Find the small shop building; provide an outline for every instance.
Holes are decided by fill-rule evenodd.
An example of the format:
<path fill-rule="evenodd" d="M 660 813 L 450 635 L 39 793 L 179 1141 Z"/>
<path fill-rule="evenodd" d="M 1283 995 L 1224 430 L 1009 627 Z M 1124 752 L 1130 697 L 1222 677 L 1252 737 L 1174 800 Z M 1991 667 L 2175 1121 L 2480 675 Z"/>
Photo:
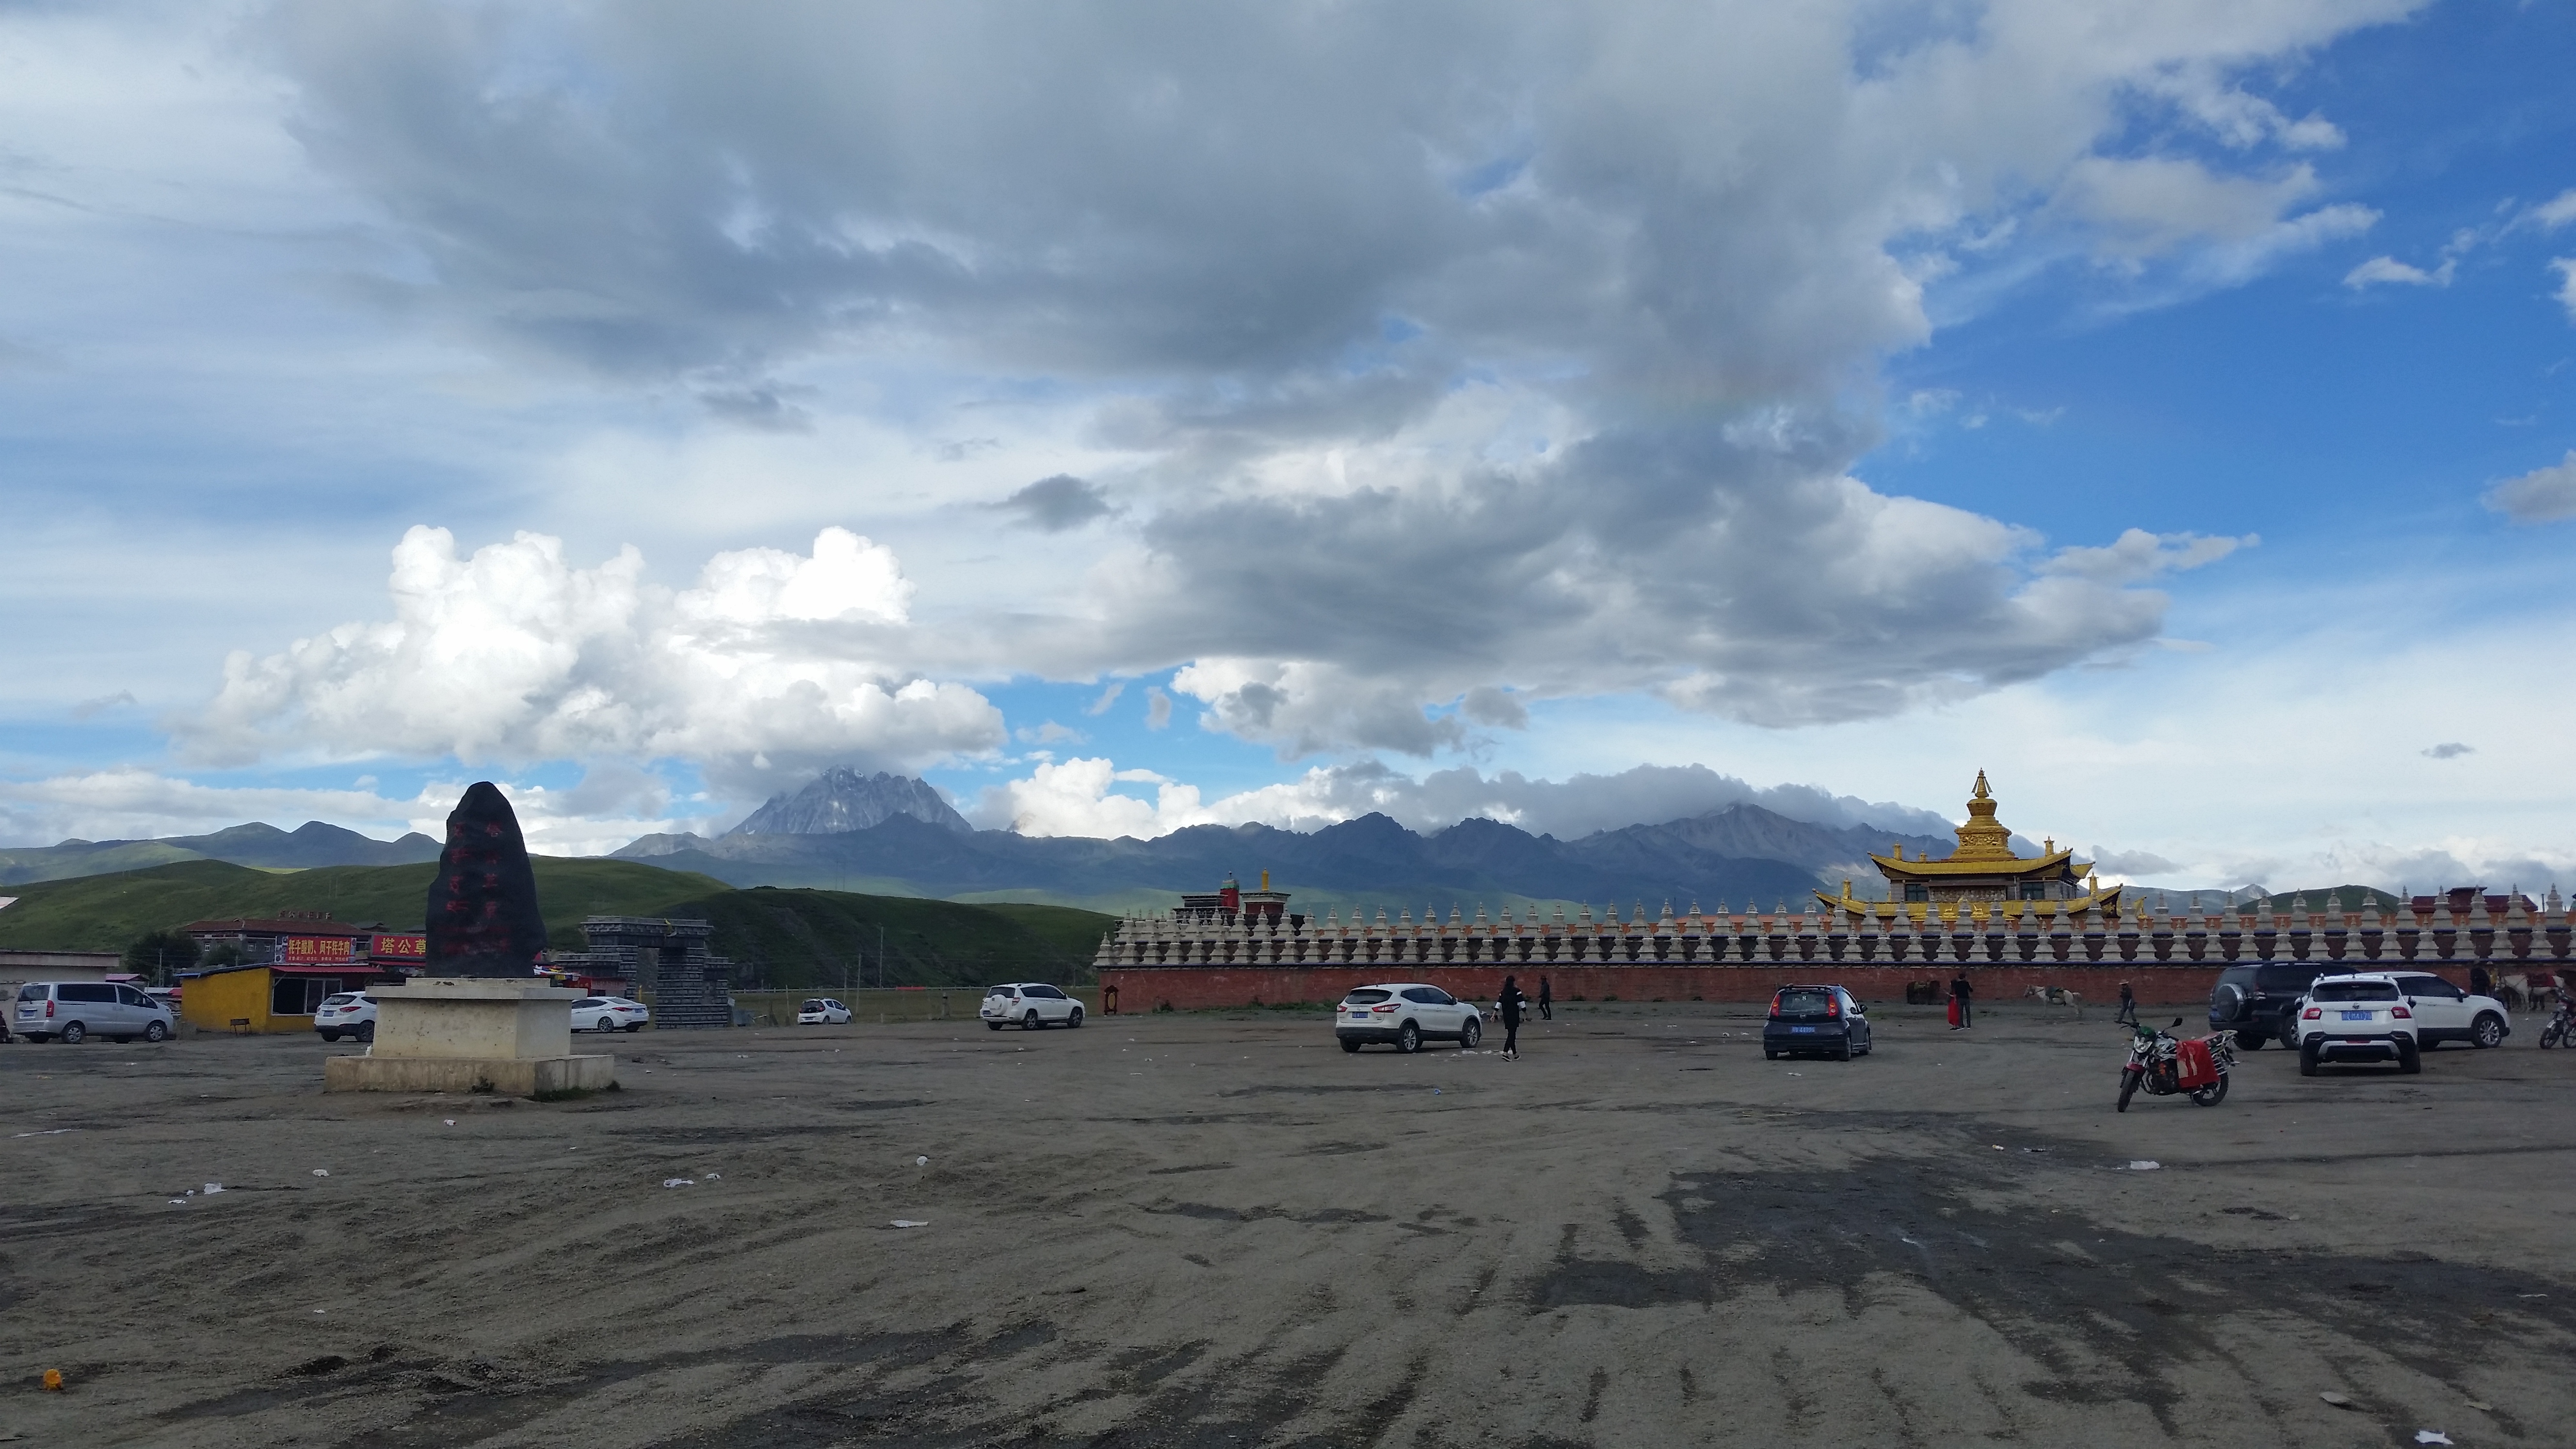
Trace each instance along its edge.
<path fill-rule="evenodd" d="M 313 1031 L 315 1009 L 330 995 L 405 979 L 405 972 L 363 962 L 334 965 L 245 964 L 180 973 L 183 1021 L 208 1032 L 255 1033 L 297 1033 Z"/>

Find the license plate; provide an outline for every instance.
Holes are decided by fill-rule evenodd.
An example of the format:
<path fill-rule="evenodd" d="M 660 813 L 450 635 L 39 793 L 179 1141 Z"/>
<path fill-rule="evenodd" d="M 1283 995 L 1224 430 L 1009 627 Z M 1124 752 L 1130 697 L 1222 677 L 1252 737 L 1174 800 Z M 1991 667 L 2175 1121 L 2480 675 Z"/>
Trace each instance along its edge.
<path fill-rule="evenodd" d="M 1813 1026 L 1793 1026 L 1791 1030 L 1793 1034 L 1810 1034 L 1818 1030 Z"/>
<path fill-rule="evenodd" d="M 2347 1010 L 2340 1013 L 2341 1019 L 2347 1021 L 2370 1021 L 2375 1013 L 2368 1011 L 2357 1011 Z"/>
<path fill-rule="evenodd" d="M 2350 1046 L 2363 1047 L 2374 1046 L 2379 1044 L 2369 1039 L 2348 1039 L 2345 1044 Z"/>

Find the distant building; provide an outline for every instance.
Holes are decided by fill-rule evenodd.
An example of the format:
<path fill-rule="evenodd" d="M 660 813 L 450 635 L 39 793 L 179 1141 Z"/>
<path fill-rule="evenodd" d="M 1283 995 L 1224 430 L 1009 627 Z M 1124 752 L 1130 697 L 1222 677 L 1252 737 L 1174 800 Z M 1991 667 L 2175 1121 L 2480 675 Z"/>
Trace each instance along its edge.
<path fill-rule="evenodd" d="M 120 952 L 8 950 L 0 952 L 0 985 L 15 985 L 30 981 L 102 982 L 126 974 Z"/>
<path fill-rule="evenodd" d="M 593 915 L 581 923 L 588 949 L 578 952 L 549 952 L 546 969 L 581 979 L 591 989 L 634 995 L 650 1003 L 657 1030 L 732 1026 L 731 984 L 735 963 L 711 953 L 712 923 L 702 920 Z"/>
<path fill-rule="evenodd" d="M 1230 873 L 1215 893 L 1185 893 L 1172 915 L 1177 922 L 1228 926 L 1239 922 L 1304 923 L 1304 916 L 1289 917 L 1284 911 L 1291 895 L 1271 890 L 1268 870 L 1262 871 L 1258 891 L 1245 892 Z"/>
<path fill-rule="evenodd" d="M 1889 914 L 1894 905 L 1945 906 L 1952 917 L 1964 909 L 1975 917 L 2019 912 L 2023 903 L 2062 903 L 2063 910 L 2118 909 L 2122 886 L 2099 887 L 2090 863 L 2076 861 L 2072 849 L 2058 849 L 2053 839 L 2044 840 L 2041 855 L 2021 858 L 2011 848 L 2011 832 L 1996 819 L 1997 807 L 1983 771 L 1979 771 L 1967 807 L 1970 819 L 1954 830 L 1959 842 L 1947 856 L 1933 861 L 1925 851 L 1909 859 L 1902 844 L 1893 845 L 1890 856 L 1869 856 L 1888 884 L 1889 903 L 1876 903 L 1854 898 L 1851 881 L 1844 880 L 1840 898 L 1817 892 L 1817 899 L 1833 912 Z"/>
<path fill-rule="evenodd" d="M 401 979 L 404 974 L 356 960 L 339 964 L 242 964 L 178 973 L 182 1020 L 204 1031 L 254 1034 L 310 1032 L 317 1006 L 329 996 Z"/>

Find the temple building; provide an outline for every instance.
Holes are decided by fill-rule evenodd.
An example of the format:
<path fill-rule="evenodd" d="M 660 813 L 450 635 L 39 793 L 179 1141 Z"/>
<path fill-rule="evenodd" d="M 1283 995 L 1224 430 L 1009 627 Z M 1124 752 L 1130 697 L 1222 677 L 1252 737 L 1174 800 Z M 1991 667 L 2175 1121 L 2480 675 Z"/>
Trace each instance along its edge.
<path fill-rule="evenodd" d="M 2116 912 L 2122 886 L 2100 886 L 2090 863 L 2074 860 L 2072 849 L 2058 850 L 2052 838 L 2044 840 L 2040 856 L 2019 857 L 2010 846 L 2011 832 L 1996 819 L 1997 804 L 1981 769 L 1967 804 L 1969 820 L 1954 830 L 1959 842 L 1947 857 L 1935 861 L 1920 853 L 1910 860 L 1899 842 L 1888 856 L 1869 856 L 1888 883 L 1888 901 L 1875 902 L 1854 898 L 1851 880 L 1845 879 L 1839 899 L 1816 892 L 1827 908 L 1855 914 L 1889 915 L 1900 904 L 1947 906 L 1944 917 L 1955 917 L 1964 906 L 1975 916 L 2020 913 L 2022 902 L 2065 903 L 2051 909 L 2077 912 L 2093 908 Z"/>

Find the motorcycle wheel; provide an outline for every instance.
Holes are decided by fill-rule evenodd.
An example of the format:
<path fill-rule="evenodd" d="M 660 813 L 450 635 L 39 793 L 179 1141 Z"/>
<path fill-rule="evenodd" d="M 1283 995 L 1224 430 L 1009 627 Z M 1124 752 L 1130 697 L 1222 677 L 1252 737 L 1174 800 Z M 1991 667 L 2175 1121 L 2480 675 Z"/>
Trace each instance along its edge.
<path fill-rule="evenodd" d="M 2537 1043 L 2541 1049 L 2551 1049 L 2559 1045 L 2563 1029 L 2558 1023 L 2553 1022 L 2543 1028 Z"/>
<path fill-rule="evenodd" d="M 2190 1096 L 2195 1105 L 2204 1107 L 2213 1106 L 2224 1100 L 2229 1089 L 2229 1076 L 2222 1073 L 2214 1084 L 2195 1089 Z"/>
<path fill-rule="evenodd" d="M 2142 1074 L 2131 1071 L 2124 1071 L 2116 1111 L 2124 1113 L 2138 1087 Z"/>

